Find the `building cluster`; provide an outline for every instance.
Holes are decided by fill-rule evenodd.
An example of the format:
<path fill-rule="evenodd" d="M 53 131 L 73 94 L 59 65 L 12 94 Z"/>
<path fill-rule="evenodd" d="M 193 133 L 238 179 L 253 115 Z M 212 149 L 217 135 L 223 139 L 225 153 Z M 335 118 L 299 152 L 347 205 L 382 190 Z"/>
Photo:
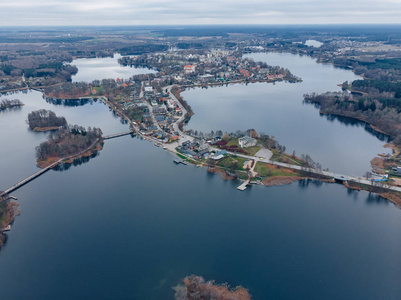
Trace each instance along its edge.
<path fill-rule="evenodd" d="M 213 49 L 199 53 L 184 53 L 180 52 L 162 53 L 147 54 L 139 57 L 124 60 L 124 63 L 147 67 L 159 70 L 158 76 L 161 81 L 186 85 L 209 85 L 243 81 L 271 81 L 284 79 L 293 80 L 298 80 L 288 70 L 275 66 L 270 66 L 264 63 L 242 58 L 241 53 L 230 50 Z"/>

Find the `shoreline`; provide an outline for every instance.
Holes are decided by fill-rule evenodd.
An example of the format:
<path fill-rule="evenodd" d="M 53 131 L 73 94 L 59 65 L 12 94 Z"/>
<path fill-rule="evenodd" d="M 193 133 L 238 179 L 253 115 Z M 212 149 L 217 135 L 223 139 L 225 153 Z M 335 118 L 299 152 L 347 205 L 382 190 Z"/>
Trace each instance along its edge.
<path fill-rule="evenodd" d="M 3 200 L 0 195 L 0 205 L 3 206 L 4 211 L 2 213 L 1 217 L 3 217 L 2 223 L 1 221 L 0 224 L 0 229 L 5 228 L 11 224 L 20 213 L 19 204 L 16 202 L 8 200 L 10 199 L 4 200 Z M 6 235 L 5 237 L 4 231 L 0 231 L 0 250 L 4 244 L 6 240 Z"/>
<path fill-rule="evenodd" d="M 59 129 L 59 127 L 57 126 L 51 126 L 47 127 L 36 127 L 32 129 L 32 130 L 36 132 L 40 132 L 53 131 Z"/>
<path fill-rule="evenodd" d="M 103 139 L 97 141 L 89 147 L 79 153 L 72 155 L 71 156 L 62 158 L 63 157 L 50 157 L 46 160 L 37 160 L 37 166 L 42 169 L 46 168 L 55 163 L 59 160 L 59 164 L 62 163 L 67 163 L 72 164 L 75 160 L 83 157 L 87 157 L 91 156 L 97 152 L 102 150 L 104 142 Z"/>

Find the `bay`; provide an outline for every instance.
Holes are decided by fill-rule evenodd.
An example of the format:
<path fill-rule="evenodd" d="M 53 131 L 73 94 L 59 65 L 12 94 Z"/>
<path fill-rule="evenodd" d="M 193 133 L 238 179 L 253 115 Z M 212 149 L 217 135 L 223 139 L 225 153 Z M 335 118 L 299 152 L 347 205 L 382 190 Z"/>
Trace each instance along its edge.
<path fill-rule="evenodd" d="M 313 58 L 285 53 L 258 53 L 246 56 L 256 61 L 262 61 L 272 65 L 278 65 L 289 69 L 294 74 L 302 78 L 304 82 L 298 83 L 279 82 L 274 84 L 269 83 L 236 84 L 205 89 L 197 88 L 187 90 L 181 94 L 188 102 L 195 113 L 191 118 L 186 128 L 206 132 L 220 130 L 227 132 L 243 131 L 252 128 L 259 132 L 275 136 L 280 144 L 286 146 L 286 152 L 292 154 L 294 150 L 297 155 L 308 154 L 324 168 L 328 168 L 332 171 L 349 175 L 361 175 L 370 170 L 370 161 L 379 153 L 390 153 L 383 146 L 388 140 L 387 136 L 375 132 L 365 123 L 346 118 L 324 115 L 320 115 L 318 110 L 314 105 L 303 103 L 303 94 L 314 92 L 319 93 L 342 90 L 336 85 L 346 81 L 351 81 L 359 78 L 350 71 L 333 67 L 332 65 L 317 64 Z"/>

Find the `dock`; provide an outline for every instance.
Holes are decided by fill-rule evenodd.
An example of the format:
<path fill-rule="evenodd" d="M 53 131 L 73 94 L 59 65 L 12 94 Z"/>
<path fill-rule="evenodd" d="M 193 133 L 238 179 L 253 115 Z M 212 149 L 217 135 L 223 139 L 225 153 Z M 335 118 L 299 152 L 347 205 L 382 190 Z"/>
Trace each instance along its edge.
<path fill-rule="evenodd" d="M 173 161 L 177 164 L 181 164 L 186 165 L 186 162 L 184 160 L 177 158 L 176 157 Z"/>
<path fill-rule="evenodd" d="M 239 186 L 237 188 L 238 190 L 243 191 L 246 189 L 248 184 L 249 184 L 250 180 L 249 179 L 247 180 Z"/>
<path fill-rule="evenodd" d="M 3 228 L 0 229 L 0 232 L 10 231 L 11 230 L 11 226 L 9 224 L 7 227 Z"/>

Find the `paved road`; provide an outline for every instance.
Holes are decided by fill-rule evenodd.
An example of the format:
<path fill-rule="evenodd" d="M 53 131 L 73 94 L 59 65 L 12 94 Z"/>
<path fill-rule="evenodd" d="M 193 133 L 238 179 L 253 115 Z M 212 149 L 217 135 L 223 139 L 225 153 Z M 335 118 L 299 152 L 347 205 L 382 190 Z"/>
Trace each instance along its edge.
<path fill-rule="evenodd" d="M 255 154 L 255 157 L 262 157 L 266 160 L 270 160 L 273 155 L 272 151 L 271 151 L 268 149 L 264 147 L 260 147 L 262 148 Z"/>
<path fill-rule="evenodd" d="M 183 105 L 182 105 L 171 91 L 173 85 L 165 87 L 168 91 L 172 100 L 176 102 L 176 103 L 180 108 L 182 112 L 182 116 L 173 124 L 173 130 L 179 133 L 181 140 L 181 142 L 188 140 L 192 141 L 194 139 L 193 138 L 187 135 L 179 129 L 179 128 L 178 124 L 182 121 L 184 121 L 187 114 L 187 112 Z"/>
<path fill-rule="evenodd" d="M 373 186 L 377 186 L 371 181 L 361 177 L 351 176 L 346 175 L 327 171 L 323 171 L 314 169 L 309 169 L 310 172 L 315 174 L 328 176 L 333 178 L 338 177 L 338 178 L 342 177 L 346 180 L 351 180 L 363 184 Z M 297 170 L 301 170 L 302 168 L 301 166 L 284 163 L 269 160 L 265 160 L 260 158 L 241 154 L 232 152 L 227 152 L 228 154 L 237 156 L 242 157 L 248 159 L 255 159 L 256 162 L 262 162 L 284 167 L 291 169 Z M 401 187 L 400 187 L 386 185 L 382 187 L 394 191 L 401 192 Z M 214 148 L 215 151 L 220 149 Z"/>

